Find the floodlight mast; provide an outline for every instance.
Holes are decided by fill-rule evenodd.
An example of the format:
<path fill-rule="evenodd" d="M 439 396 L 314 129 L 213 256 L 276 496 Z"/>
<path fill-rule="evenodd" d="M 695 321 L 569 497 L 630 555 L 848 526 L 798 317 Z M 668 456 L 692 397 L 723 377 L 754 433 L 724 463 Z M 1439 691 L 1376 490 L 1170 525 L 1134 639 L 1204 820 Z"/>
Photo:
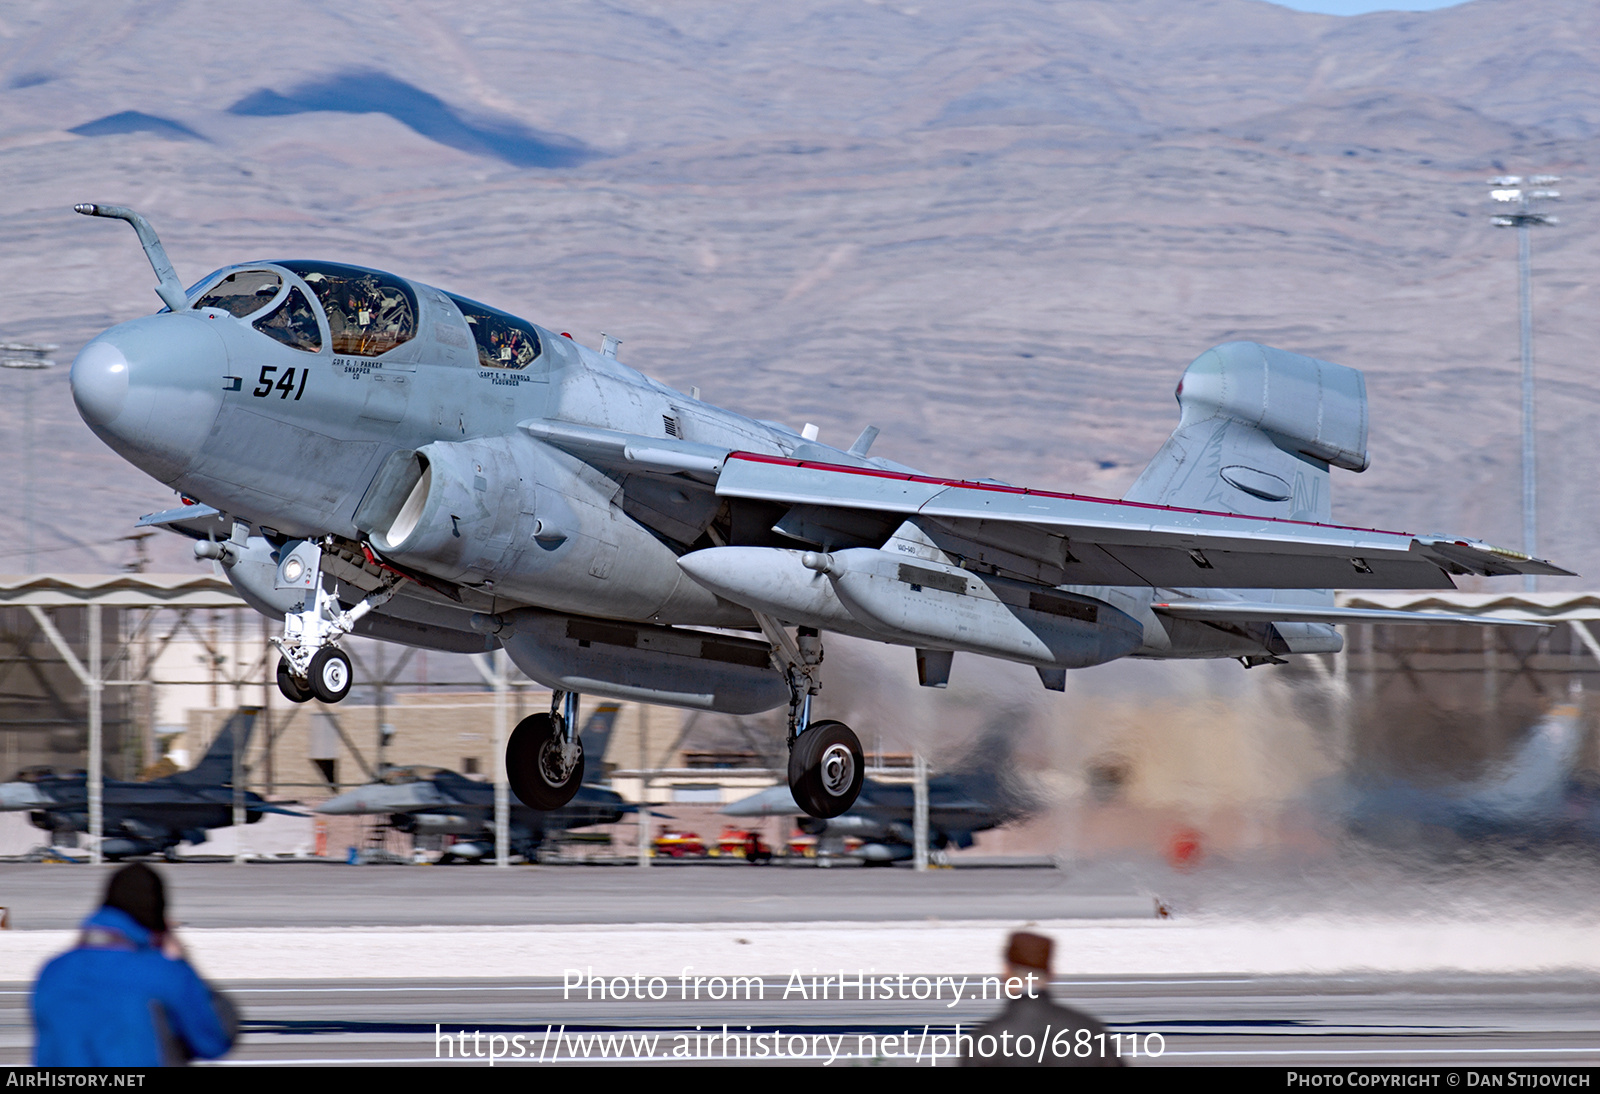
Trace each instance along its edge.
<path fill-rule="evenodd" d="M 1552 226 L 1560 223 L 1556 217 L 1538 211 L 1532 206 L 1535 201 L 1560 199 L 1560 192 L 1546 188 L 1560 180 L 1559 176 L 1541 175 L 1527 177 L 1506 175 L 1488 179 L 1491 200 L 1514 205 L 1512 211 L 1493 215 L 1490 222 L 1497 227 L 1518 228 L 1520 331 L 1522 375 L 1522 494 L 1524 551 L 1533 556 L 1537 550 L 1537 487 L 1534 418 L 1534 396 L 1530 256 L 1530 228 L 1534 226 Z M 1524 591 L 1537 591 L 1537 576 L 1524 575 Z"/>

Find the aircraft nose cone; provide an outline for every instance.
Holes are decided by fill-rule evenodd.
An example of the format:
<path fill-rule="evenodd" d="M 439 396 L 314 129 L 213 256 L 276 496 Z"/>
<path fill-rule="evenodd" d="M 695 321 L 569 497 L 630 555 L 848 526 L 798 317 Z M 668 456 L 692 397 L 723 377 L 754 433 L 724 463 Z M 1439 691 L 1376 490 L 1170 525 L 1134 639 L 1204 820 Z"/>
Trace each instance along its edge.
<path fill-rule="evenodd" d="M 128 362 L 119 348 L 110 342 L 96 340 L 87 345 L 72 364 L 70 375 L 70 386 L 81 416 L 92 426 L 109 426 L 123 410 L 128 392 Z"/>
<path fill-rule="evenodd" d="M 162 482 L 170 483 L 193 467 L 221 409 L 223 379 L 229 359 L 223 338 L 200 316 L 167 313 L 150 316 L 113 327 L 85 346 L 72 365 L 70 380 L 74 400 L 86 424 L 115 451 Z"/>
<path fill-rule="evenodd" d="M 334 815 L 346 815 L 367 812 L 367 806 L 362 792 L 359 788 L 336 796 L 314 807 L 315 813 Z"/>

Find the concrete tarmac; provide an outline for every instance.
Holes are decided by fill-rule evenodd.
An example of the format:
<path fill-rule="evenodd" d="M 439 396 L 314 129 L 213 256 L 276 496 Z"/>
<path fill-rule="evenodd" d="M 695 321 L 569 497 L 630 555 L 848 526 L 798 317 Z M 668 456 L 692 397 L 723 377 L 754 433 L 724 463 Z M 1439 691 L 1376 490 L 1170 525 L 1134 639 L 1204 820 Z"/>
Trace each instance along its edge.
<path fill-rule="evenodd" d="M 696 999 L 676 979 L 639 986 L 646 999 L 601 1000 L 557 981 L 301 981 L 223 985 L 242 1011 L 245 1033 L 225 1066 L 324 1064 L 487 1065 L 493 1052 L 499 1065 L 540 1063 L 663 1062 L 858 1066 L 865 1063 L 947 1066 L 957 1022 L 965 1033 L 999 1009 L 990 1000 L 862 1000 L 852 984 L 841 1001 L 832 985 L 826 999 L 800 998 L 792 980 L 769 977 L 736 1001 Z M 1445 976 L 1237 977 L 1106 977 L 1058 979 L 1051 994 L 1104 1020 L 1111 1034 L 1106 1050 L 1133 1066 L 1225 1064 L 1285 1067 L 1559 1067 L 1600 1065 L 1600 983 L 1591 977 L 1549 975 Z M 26 1062 L 30 1038 L 23 985 L 0 986 L 0 1064 Z"/>
<path fill-rule="evenodd" d="M 340 866 L 306 863 L 157 865 L 167 880 L 170 919 L 188 927 L 284 927 L 749 922 L 1130 918 L 1155 916 L 1155 896 L 1117 879 L 1078 880 L 1052 868 L 970 868 L 926 872 L 862 867 L 760 866 L 733 862 L 659 865 L 642 872 L 635 866 L 519 866 L 503 871 L 487 866 Z M 0 904 L 9 908 L 13 929 L 72 928 L 99 900 L 107 871 L 78 865 L 0 864 Z"/>
<path fill-rule="evenodd" d="M 1089 1051 L 1123 1052 L 1134 1065 L 1245 1064 L 1304 1067 L 1416 1066 L 1449 1068 L 1600 1065 L 1600 962 L 1591 915 L 1572 917 L 1560 892 L 1548 906 L 1485 916 L 1483 904 L 1422 918 L 1388 909 L 1313 919 L 1278 909 L 1245 916 L 1232 907 L 1201 914 L 1156 919 L 1157 894 L 1123 871 L 979 867 L 927 872 L 728 863 L 634 867 L 336 867 L 311 863 L 241 865 L 164 865 L 174 920 L 183 924 L 198 960 L 238 1001 L 246 1034 L 224 1065 L 465 1063 L 576 1062 L 646 1063 L 948 1064 L 956 1023 L 966 1032 L 999 1009 L 990 986 L 1005 931 L 1032 924 L 1056 937 L 1062 977 L 1053 994 L 1105 1020 L 1113 1038 Z M 73 942 L 73 928 L 98 901 L 110 867 L 0 864 L 0 897 L 15 927 L 0 939 L 0 1064 L 25 1063 L 30 1053 L 27 969 Z M 809 968 L 862 963 L 923 974 L 862 999 L 862 989 L 794 982 L 789 955 Z M 604 959 L 634 980 L 608 980 L 604 998 L 549 974 Z M 683 983 L 677 953 L 725 982 Z M 732 977 L 743 974 L 740 998 L 730 999 Z"/>

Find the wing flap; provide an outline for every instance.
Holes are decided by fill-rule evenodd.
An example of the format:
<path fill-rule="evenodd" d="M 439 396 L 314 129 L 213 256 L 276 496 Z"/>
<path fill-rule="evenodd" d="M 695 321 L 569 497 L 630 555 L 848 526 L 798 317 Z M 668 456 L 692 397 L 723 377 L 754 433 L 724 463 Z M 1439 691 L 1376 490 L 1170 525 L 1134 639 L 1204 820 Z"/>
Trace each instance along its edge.
<path fill-rule="evenodd" d="M 1168 616 L 1212 622 L 1308 622 L 1338 624 L 1363 622 L 1409 625 L 1435 625 L 1444 624 L 1516 626 L 1550 628 L 1553 624 L 1541 621 L 1457 613 L 1391 610 L 1308 605 L 1304 606 L 1257 602 L 1206 600 L 1179 600 L 1151 604 L 1154 611 Z"/>

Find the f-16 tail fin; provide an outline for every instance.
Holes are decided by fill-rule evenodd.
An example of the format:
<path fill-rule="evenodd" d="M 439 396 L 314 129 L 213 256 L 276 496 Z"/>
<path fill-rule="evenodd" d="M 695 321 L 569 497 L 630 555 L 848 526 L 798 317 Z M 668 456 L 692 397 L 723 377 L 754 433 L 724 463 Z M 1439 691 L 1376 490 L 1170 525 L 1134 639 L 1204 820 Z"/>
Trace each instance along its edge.
<path fill-rule="evenodd" d="M 581 732 L 584 751 L 595 772 L 599 772 L 620 707 L 616 702 L 602 702 L 591 713 Z"/>
<path fill-rule="evenodd" d="M 220 729 L 204 756 L 193 768 L 168 777 L 166 781 L 179 784 L 216 786 L 232 784 L 234 773 L 234 752 L 236 746 L 242 752 L 246 749 L 260 707 L 243 706 L 238 709 Z"/>
<path fill-rule="evenodd" d="M 1510 758 L 1495 771 L 1470 788 L 1464 796 L 1467 803 L 1491 814 L 1516 815 L 1556 809 L 1576 763 L 1584 739 L 1576 706 L 1557 706 L 1538 721 Z"/>
<path fill-rule="evenodd" d="M 1249 342 L 1230 342 L 1211 348 L 1190 364 L 1177 388 L 1181 422 L 1126 495 L 1125 500 L 1250 515 L 1322 522 L 1331 520 L 1329 465 L 1360 472 L 1368 466 L 1367 443 L 1368 416 L 1364 378 L 1358 370 Z"/>

